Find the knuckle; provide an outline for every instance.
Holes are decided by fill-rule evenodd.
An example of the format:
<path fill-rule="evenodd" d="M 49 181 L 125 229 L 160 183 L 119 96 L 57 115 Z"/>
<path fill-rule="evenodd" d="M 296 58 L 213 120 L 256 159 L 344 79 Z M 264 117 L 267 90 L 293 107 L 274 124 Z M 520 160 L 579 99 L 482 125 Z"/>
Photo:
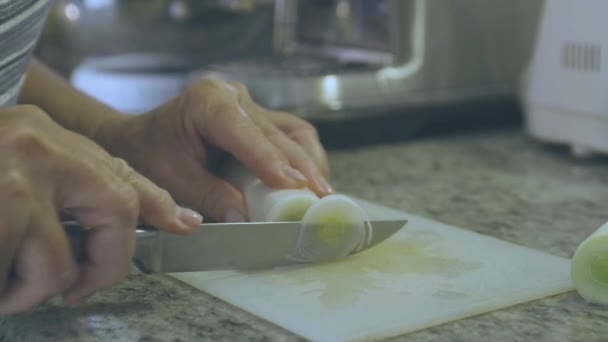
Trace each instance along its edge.
<path fill-rule="evenodd" d="M 259 126 L 264 135 L 270 140 L 272 140 L 283 137 L 284 135 L 282 131 L 281 131 L 275 126 L 271 124 L 265 123 L 260 123 Z"/>
<path fill-rule="evenodd" d="M 3 147 L 8 148 L 14 153 L 29 158 L 34 158 L 50 154 L 51 149 L 48 141 L 38 130 L 26 124 L 20 124 L 16 127 L 13 127 L 12 131 L 4 134 L 2 134 L 1 143 L 0 143 Z"/>
<path fill-rule="evenodd" d="M 249 117 L 249 115 L 239 104 L 239 99 L 240 91 L 233 86 L 223 81 L 214 79 L 204 79 L 193 84 L 184 91 L 182 99 L 182 104 L 185 108 L 194 109 L 202 114 L 201 118 L 204 118 L 205 126 L 209 125 L 220 129 L 240 121 Z"/>
<path fill-rule="evenodd" d="M 217 79 L 208 78 L 210 79 L 204 79 L 196 82 L 189 87 L 186 91 L 187 95 L 199 96 L 203 94 L 211 93 L 225 90 L 225 82 Z"/>
<path fill-rule="evenodd" d="M 244 94 L 248 94 L 248 90 L 246 86 L 242 83 L 238 81 L 230 81 L 226 83 L 235 89 L 237 93 Z"/>
<path fill-rule="evenodd" d="M 317 137 L 318 135 L 318 131 L 316 127 L 312 124 L 308 122 L 303 120 L 297 119 L 297 128 L 295 131 L 301 133 L 299 134 L 307 135 L 311 135 Z"/>
<path fill-rule="evenodd" d="M 14 138 L 18 137 L 23 133 L 34 132 L 41 122 L 45 120 L 50 121 L 48 115 L 38 107 L 30 105 L 18 105 L 13 107 L 9 107 L 2 115 L 3 119 L 0 124 L 0 146 L 4 144 L 10 144 Z"/>
<path fill-rule="evenodd" d="M 185 112 L 192 111 L 202 111 L 206 112 L 212 100 L 216 99 L 221 86 L 219 81 L 212 79 L 202 79 L 189 85 L 177 99 L 178 106 L 183 107 Z"/>
<path fill-rule="evenodd" d="M 158 203 L 161 207 L 166 208 L 173 207 L 175 204 L 173 199 L 169 192 L 166 190 L 161 188 L 157 188 L 156 192 L 157 200 Z"/>
<path fill-rule="evenodd" d="M 111 157 L 111 164 L 114 171 L 119 177 L 121 179 L 128 183 L 128 184 L 133 185 L 137 184 L 139 180 L 138 178 L 142 176 L 129 165 L 124 159 L 116 157 Z"/>
<path fill-rule="evenodd" d="M 128 162 L 121 158 L 115 157 L 111 157 L 111 166 L 113 170 L 118 176 L 119 178 L 132 185 L 137 183 L 138 179 L 141 175 L 128 164 Z"/>
<path fill-rule="evenodd" d="M 281 111 L 277 111 L 273 112 L 275 113 L 289 123 L 290 125 L 302 130 L 307 130 L 316 132 L 317 130 L 315 126 L 311 123 L 310 122 L 299 117 L 289 112 Z"/>
<path fill-rule="evenodd" d="M 317 131 L 313 129 L 314 130 L 302 129 L 299 129 L 288 132 L 287 134 L 291 139 L 300 144 L 308 142 L 315 142 L 320 143 L 320 139 Z"/>
<path fill-rule="evenodd" d="M 0 216 L 0 248 L 7 248 L 16 244 L 18 237 L 18 231 L 22 229 L 27 219 L 27 215 L 23 215 L 29 210 L 35 196 L 29 181 L 25 175 L 19 170 L 15 169 L 11 169 L 0 178 L 0 202 L 5 207 L 8 203 L 11 208 L 20 207 L 14 211 L 12 211 L 4 217 Z M 0 272 L 2 268 L 2 260 L 0 260 Z"/>
<path fill-rule="evenodd" d="M 28 179 L 21 170 L 14 168 L 5 173 L 0 179 L 0 185 L 1 193 L 5 199 L 12 201 L 23 200 L 30 198 L 32 193 L 30 183 Z"/>
<path fill-rule="evenodd" d="M 205 119 L 211 134 L 217 135 L 226 133 L 229 134 L 236 132 L 248 132 L 245 134 L 254 134 L 260 130 L 255 124 L 247 112 L 246 112 L 239 106 L 233 102 L 225 101 L 219 101 L 209 106 L 208 105 L 208 110 L 205 114 Z"/>
<path fill-rule="evenodd" d="M 303 132 L 304 131 L 311 133 L 315 135 L 318 135 L 318 131 L 316 127 L 311 123 L 307 121 L 301 120 L 300 121 L 300 128 Z"/>
<path fill-rule="evenodd" d="M 112 157 L 111 162 L 113 167 L 116 172 L 120 175 L 131 177 L 134 172 L 132 168 L 124 159 L 116 157 Z"/>
<path fill-rule="evenodd" d="M 135 224 L 139 215 L 139 199 L 137 194 L 135 190 L 132 186 L 126 183 L 117 183 L 113 188 L 113 195 L 116 202 L 116 210 L 115 214 L 120 218 L 121 222 L 124 222 L 130 225 Z"/>
<path fill-rule="evenodd" d="M 31 105 L 18 105 L 11 107 L 7 108 L 3 113 L 3 118 L 2 123 L 0 126 L 0 132 L 1 130 L 0 138 L 7 136 L 7 134 L 11 133 L 23 126 L 29 126 L 38 121 L 36 120 L 32 120 L 32 117 L 45 117 L 45 113 L 39 108 L 35 106 Z"/>

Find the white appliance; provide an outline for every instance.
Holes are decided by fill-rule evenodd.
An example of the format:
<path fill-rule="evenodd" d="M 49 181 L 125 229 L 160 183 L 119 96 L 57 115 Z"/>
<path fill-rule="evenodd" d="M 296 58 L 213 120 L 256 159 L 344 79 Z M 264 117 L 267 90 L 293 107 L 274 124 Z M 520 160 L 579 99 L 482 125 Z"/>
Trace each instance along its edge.
<path fill-rule="evenodd" d="M 527 130 L 533 137 L 549 142 L 569 144 L 576 156 L 587 156 L 597 153 L 608 153 L 608 22 L 605 17 L 608 12 L 608 0 L 551 0 L 545 1 L 537 36 L 535 50 L 530 64 L 523 94 L 523 102 L 525 109 Z"/>

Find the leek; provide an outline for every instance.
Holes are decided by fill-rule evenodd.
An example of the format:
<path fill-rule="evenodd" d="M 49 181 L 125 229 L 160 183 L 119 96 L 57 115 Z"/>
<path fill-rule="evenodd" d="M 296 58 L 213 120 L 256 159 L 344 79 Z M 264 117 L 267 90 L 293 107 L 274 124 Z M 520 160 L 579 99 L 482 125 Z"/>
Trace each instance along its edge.
<path fill-rule="evenodd" d="M 358 204 L 347 196 L 339 194 L 333 194 L 320 198 L 309 189 L 274 189 L 267 186 L 240 164 L 233 160 L 226 165 L 222 174 L 226 180 L 239 189 L 244 195 L 250 220 L 255 222 L 292 221 L 301 222 L 301 227 L 292 258 L 302 262 L 315 262 L 342 257 L 360 249 L 367 243 L 371 241 L 373 231 L 366 213 Z"/>
<path fill-rule="evenodd" d="M 575 287 L 578 293 L 586 300 L 593 303 L 604 304 L 608 304 L 608 221 L 588 237 L 578 246 L 574 254 L 571 267 L 571 276 Z"/>

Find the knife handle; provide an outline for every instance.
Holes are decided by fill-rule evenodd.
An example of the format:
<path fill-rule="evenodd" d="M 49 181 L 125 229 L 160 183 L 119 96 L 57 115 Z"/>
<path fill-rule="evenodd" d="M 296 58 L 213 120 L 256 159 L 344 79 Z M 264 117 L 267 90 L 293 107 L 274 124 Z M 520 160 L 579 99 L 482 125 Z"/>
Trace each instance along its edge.
<path fill-rule="evenodd" d="M 75 222 L 63 222 L 64 229 L 72 250 L 74 256 L 79 263 L 86 261 L 86 243 L 91 230 L 85 228 L 81 226 Z"/>

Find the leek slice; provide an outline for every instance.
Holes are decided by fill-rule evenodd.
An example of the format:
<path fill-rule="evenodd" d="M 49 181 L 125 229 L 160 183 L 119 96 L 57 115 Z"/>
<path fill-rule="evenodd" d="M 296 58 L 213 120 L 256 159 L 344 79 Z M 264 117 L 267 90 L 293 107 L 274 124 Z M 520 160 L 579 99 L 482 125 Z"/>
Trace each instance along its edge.
<path fill-rule="evenodd" d="M 224 168 L 223 174 L 224 178 L 240 190 L 244 195 L 250 221 L 259 222 L 288 221 L 301 221 L 305 213 L 309 207 L 319 200 L 318 196 L 308 189 L 274 189 L 267 186 L 240 164 L 231 159 Z"/>
<path fill-rule="evenodd" d="M 575 287 L 578 293 L 586 300 L 593 303 L 604 304 L 608 304 L 608 221 L 588 237 L 577 247 L 572 260 L 571 269 L 571 276 Z"/>
<path fill-rule="evenodd" d="M 302 261 L 309 262 L 323 261 L 345 256 L 363 247 L 364 243 L 370 243 L 372 236 L 372 230 L 366 213 L 359 205 L 347 196 L 337 194 L 324 197 L 311 206 L 304 215 L 294 257 Z"/>
<path fill-rule="evenodd" d="M 357 203 L 345 195 L 335 194 L 320 198 L 309 189 L 274 189 L 267 186 L 239 163 L 231 159 L 226 165 L 222 174 L 226 180 L 239 189 L 244 195 L 250 220 L 256 222 L 291 221 L 301 221 L 302 224 L 292 258 L 304 262 L 316 262 L 345 256 L 352 252 L 362 248 L 365 244 L 371 241 L 373 231 L 366 213 Z"/>

